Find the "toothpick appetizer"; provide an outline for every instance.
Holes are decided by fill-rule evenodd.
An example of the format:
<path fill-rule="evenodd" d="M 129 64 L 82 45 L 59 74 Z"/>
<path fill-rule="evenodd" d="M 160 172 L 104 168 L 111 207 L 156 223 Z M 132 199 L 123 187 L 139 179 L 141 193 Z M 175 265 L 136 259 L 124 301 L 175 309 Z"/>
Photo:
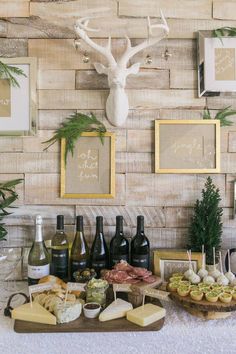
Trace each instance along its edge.
<path fill-rule="evenodd" d="M 235 276 L 233 272 L 231 270 L 231 265 L 230 256 L 230 252 L 228 248 L 227 252 L 228 256 L 228 272 L 225 273 L 226 278 L 228 279 L 231 284 L 235 279 Z"/>
<path fill-rule="evenodd" d="M 198 274 L 200 277 L 200 278 L 204 279 L 203 278 L 208 275 L 208 271 L 206 269 L 206 255 L 204 249 L 204 245 L 202 245 L 202 267 L 199 269 Z"/>
<path fill-rule="evenodd" d="M 222 259 L 221 251 L 219 252 L 220 264 L 221 274 L 217 279 L 217 283 L 220 285 L 227 285 L 229 284 L 229 280 L 228 279 L 224 274 L 223 272 Z"/>

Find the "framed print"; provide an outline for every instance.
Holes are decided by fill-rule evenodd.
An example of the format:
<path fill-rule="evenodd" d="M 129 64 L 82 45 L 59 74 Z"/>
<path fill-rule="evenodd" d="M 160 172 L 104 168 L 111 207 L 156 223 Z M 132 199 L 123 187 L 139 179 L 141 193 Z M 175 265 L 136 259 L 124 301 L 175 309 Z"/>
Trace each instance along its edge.
<path fill-rule="evenodd" d="M 179 272 L 184 273 L 189 267 L 189 263 L 187 254 L 186 250 L 166 249 L 161 249 L 153 251 L 154 257 L 154 274 L 160 276 L 163 281 L 168 281 L 172 273 Z M 201 268 L 202 264 L 202 254 L 197 252 L 191 252 L 191 260 L 194 272 L 196 272 Z"/>
<path fill-rule="evenodd" d="M 220 172 L 220 120 L 155 120 L 155 173 L 215 173 Z"/>
<path fill-rule="evenodd" d="M 21 57 L 17 58 L 0 58 L 1 62 L 20 68 L 26 76 L 16 76 L 16 79 L 19 84 L 19 87 L 13 87 L 10 83 L 8 79 L 0 78 L 0 135 L 17 136 L 35 135 L 37 128 L 37 99 L 36 88 L 37 66 L 36 58 L 26 57 Z"/>
<path fill-rule="evenodd" d="M 106 132 L 104 135 L 104 142 L 102 145 L 99 135 L 95 132 L 88 132 L 86 133 L 82 133 L 76 144 L 73 155 L 69 153 L 67 157 L 67 162 L 65 165 L 65 140 L 62 138 L 61 145 L 61 198 L 113 198 L 115 195 L 115 134 Z"/>
<path fill-rule="evenodd" d="M 236 92 L 236 37 L 223 37 L 220 39 L 212 36 L 212 31 L 198 31 L 198 89 L 199 97 L 204 96 L 209 96 L 218 95 L 222 92 Z"/>

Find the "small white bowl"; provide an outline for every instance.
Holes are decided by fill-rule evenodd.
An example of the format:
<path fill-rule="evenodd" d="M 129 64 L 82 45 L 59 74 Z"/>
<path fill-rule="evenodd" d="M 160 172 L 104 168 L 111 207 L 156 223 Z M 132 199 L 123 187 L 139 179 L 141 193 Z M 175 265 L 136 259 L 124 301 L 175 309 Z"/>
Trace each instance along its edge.
<path fill-rule="evenodd" d="M 95 302 L 90 302 L 92 303 L 87 303 L 83 305 L 83 309 L 84 315 L 86 318 L 94 319 L 94 318 L 98 317 L 99 314 L 101 310 L 101 305 Z M 87 308 L 85 307 L 89 305 L 95 305 L 98 307 L 94 308 Z"/>

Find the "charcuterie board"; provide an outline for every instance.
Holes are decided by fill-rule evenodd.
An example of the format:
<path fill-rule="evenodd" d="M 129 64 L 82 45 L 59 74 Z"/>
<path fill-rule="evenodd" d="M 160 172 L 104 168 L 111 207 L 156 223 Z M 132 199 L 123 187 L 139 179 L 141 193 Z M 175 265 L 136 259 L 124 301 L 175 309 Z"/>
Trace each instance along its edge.
<path fill-rule="evenodd" d="M 122 318 L 104 322 L 100 322 L 97 318 L 95 319 L 88 319 L 81 315 L 77 320 L 70 322 L 66 324 L 50 325 L 36 323 L 17 320 L 15 321 L 14 328 L 15 332 L 20 333 L 36 333 L 75 332 L 79 332 L 83 333 L 88 332 L 120 332 L 143 331 L 159 331 L 164 325 L 165 317 L 145 327 L 141 327 L 135 324 L 130 322 L 124 318 Z M 147 297 L 145 302 L 151 302 L 156 305 L 162 306 L 159 300 Z"/>
<path fill-rule="evenodd" d="M 182 307 L 188 312 L 198 317 L 205 319 L 217 319 L 226 318 L 230 316 L 232 311 L 236 311 L 236 302 L 234 299 L 229 303 L 223 303 L 219 301 L 212 303 L 204 299 L 200 301 L 196 301 L 192 299 L 189 295 L 185 297 L 181 296 L 176 292 L 172 292 L 169 296 L 173 301 Z"/>

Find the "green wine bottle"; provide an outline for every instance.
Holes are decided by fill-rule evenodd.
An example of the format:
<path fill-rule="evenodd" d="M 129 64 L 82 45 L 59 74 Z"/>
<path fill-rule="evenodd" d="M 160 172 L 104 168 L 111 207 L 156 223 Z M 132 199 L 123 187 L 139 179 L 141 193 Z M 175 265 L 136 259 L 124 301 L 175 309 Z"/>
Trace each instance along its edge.
<path fill-rule="evenodd" d="M 83 222 L 83 216 L 80 215 L 76 217 L 76 232 L 74 240 L 72 245 L 70 259 L 70 270 L 71 280 L 74 281 L 73 273 L 78 270 L 81 270 L 85 268 L 89 267 L 90 260 L 89 257 L 89 249 L 84 235 Z"/>
<path fill-rule="evenodd" d="M 29 253 L 28 260 L 28 284 L 30 285 L 34 285 L 38 283 L 38 282 L 41 278 L 50 274 L 50 256 L 45 245 L 43 240 L 42 229 L 42 218 L 39 214 L 36 217 L 36 228 L 35 239 Z"/>
<path fill-rule="evenodd" d="M 96 233 L 95 238 L 92 245 L 91 252 L 91 267 L 94 268 L 97 273 L 98 278 L 100 275 L 100 271 L 103 269 L 107 269 L 109 266 L 109 253 L 107 245 L 104 237 L 103 230 L 103 217 L 101 216 L 97 216 L 96 219 Z"/>
<path fill-rule="evenodd" d="M 55 234 L 52 239 L 51 245 L 52 253 L 51 270 L 51 274 L 52 274 L 60 278 L 65 281 L 69 280 L 68 279 L 69 246 L 68 240 L 67 236 L 64 231 L 64 216 L 62 215 L 58 215 L 57 218 L 57 229 Z"/>

